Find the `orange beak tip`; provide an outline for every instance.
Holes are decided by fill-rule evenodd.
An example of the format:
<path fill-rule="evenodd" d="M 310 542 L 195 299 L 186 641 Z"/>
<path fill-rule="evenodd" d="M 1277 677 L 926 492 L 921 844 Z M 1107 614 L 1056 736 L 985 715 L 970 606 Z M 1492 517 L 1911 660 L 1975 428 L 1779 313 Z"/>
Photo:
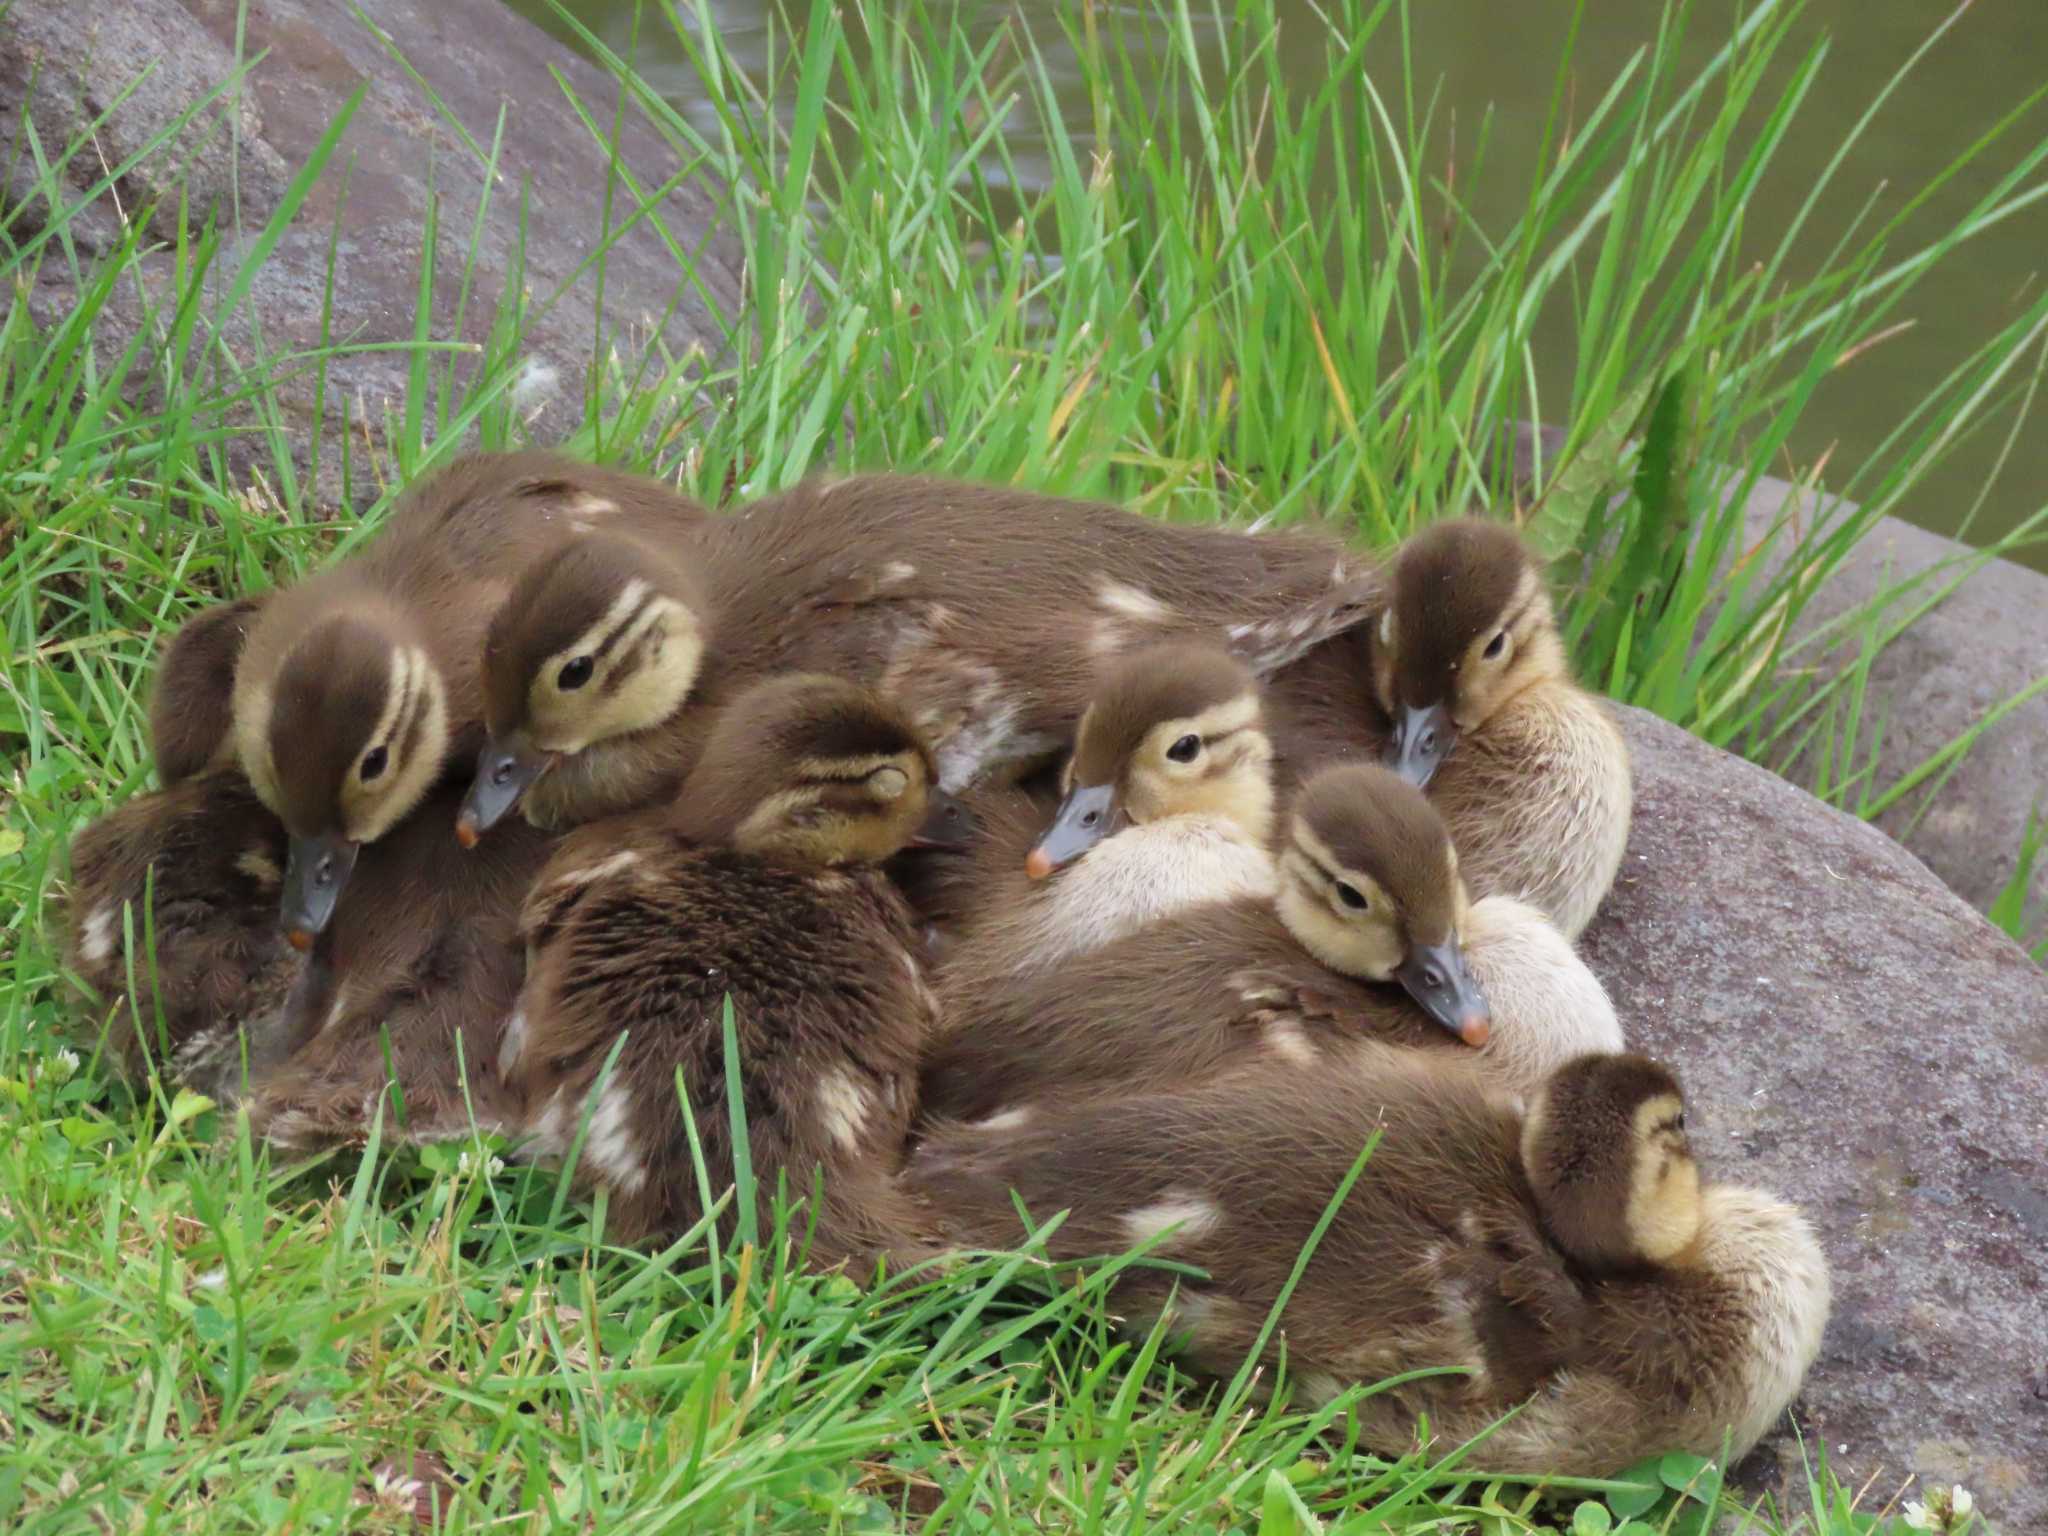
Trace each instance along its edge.
<path fill-rule="evenodd" d="M 1053 865 L 1049 856 L 1041 849 L 1033 849 L 1025 861 L 1025 872 L 1031 880 L 1040 880 L 1048 877 L 1053 872 Z"/>
<path fill-rule="evenodd" d="M 459 818 L 455 825 L 455 836 L 460 845 L 466 849 L 473 849 L 479 841 L 480 833 L 476 823 L 472 818 L 465 816 Z"/>
<path fill-rule="evenodd" d="M 310 950 L 314 942 L 314 936 L 311 931 L 301 928 L 291 928 L 286 931 L 287 942 L 295 949 L 303 953 Z"/>
<path fill-rule="evenodd" d="M 1464 1043 L 1476 1048 L 1484 1046 L 1490 1037 L 1490 1020 L 1485 1016 L 1476 1016 L 1462 1021 L 1460 1029 L 1460 1036 Z"/>

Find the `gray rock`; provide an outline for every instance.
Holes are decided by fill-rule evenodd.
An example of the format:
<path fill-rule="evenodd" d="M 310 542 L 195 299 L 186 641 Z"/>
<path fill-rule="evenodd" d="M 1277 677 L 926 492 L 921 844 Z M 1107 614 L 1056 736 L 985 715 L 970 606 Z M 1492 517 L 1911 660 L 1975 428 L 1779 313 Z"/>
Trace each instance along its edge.
<path fill-rule="evenodd" d="M 1637 808 L 1623 875 L 1581 947 L 1612 995 L 1632 1044 L 1674 1064 L 1686 1084 L 1697 1149 L 1712 1176 L 1769 1188 L 1801 1204 L 1820 1231 L 1835 1277 L 1834 1319 L 1794 1417 L 1847 1483 L 1873 1476 L 1883 1497 L 1912 1475 L 1965 1484 L 2000 1531 L 2048 1529 L 2048 975 L 1888 837 L 1768 773 L 1641 711 L 1622 710 L 1637 767 Z M 1742 1468 L 1746 1482 L 1804 1502 L 1798 1445 L 1781 1433 Z"/>
<path fill-rule="evenodd" d="M 267 0 L 248 7 L 240 56 L 260 59 L 238 91 L 141 166 L 74 227 L 88 255 L 109 245 L 133 209 L 182 184 L 191 189 L 193 226 L 214 213 L 228 237 L 215 270 L 214 300 L 351 93 L 367 80 L 367 92 L 333 159 L 222 332 L 242 368 L 270 355 L 319 346 L 333 245 L 332 340 L 366 344 L 410 341 L 430 199 L 439 202 L 433 339 L 488 342 L 500 297 L 525 291 L 534 307 L 556 294 L 603 242 L 609 157 L 580 123 L 550 71 L 558 71 L 599 122 L 611 122 L 619 91 L 612 79 L 494 0 L 361 0 L 369 25 L 328 0 Z M 25 117 L 51 156 L 149 69 L 71 170 L 77 188 L 145 143 L 235 70 L 236 0 L 139 0 L 111 8 L 59 0 L 17 0 L 0 15 L 0 129 L 13 165 L 27 159 L 19 127 Z M 657 210 L 690 269 L 649 219 L 630 230 L 605 255 L 600 319 L 596 265 L 531 322 L 514 358 L 535 385 L 518 404 L 543 440 L 577 426 L 588 368 L 615 350 L 628 379 L 646 356 L 725 345 L 720 313 L 737 315 L 740 256 L 706 191 L 686 183 Z M 402 401 L 410 361 L 402 351 L 337 356 L 327 365 L 325 471 L 335 468 L 343 403 L 355 414 L 355 455 Z M 621 130 L 622 161 L 644 189 L 658 188 L 680 168 L 677 153 L 630 107 Z M 94 339 L 104 365 L 148 322 L 134 283 L 121 283 Z M 286 439 L 302 457 L 310 435 L 317 380 L 302 366 L 278 385 Z M 28 302 L 45 324 L 67 313 L 76 301 L 71 267 L 52 246 Z M 488 152 L 503 107 L 504 139 L 459 323 L 458 303 L 487 169 L 463 135 Z M 176 256 L 163 250 L 142 258 L 140 278 L 165 322 Z M 633 212 L 633 195 L 613 188 L 613 226 Z M 323 473 L 324 500 L 348 491 Z M 395 50 L 425 79 L 423 88 L 391 56 Z M 32 204 L 22 222 L 48 217 Z M 477 366 L 461 358 L 458 381 Z"/>
<path fill-rule="evenodd" d="M 2048 673 L 2048 576 L 2004 560 L 1992 560 L 1890 645 L 1872 665 L 1865 723 L 1885 723 L 1872 786 L 1881 793 L 2007 699 Z M 2006 715 L 1988 731 L 1928 802 L 1933 779 L 1879 816 L 1876 823 L 1924 860 L 1949 886 L 1982 911 L 1995 899 L 2014 872 L 2028 818 L 2037 807 L 2048 814 L 2048 693 L 2044 691 Z M 1829 582 L 1813 596 L 1794 630 L 1794 640 L 1870 601 L 1879 591 L 1920 573 L 1942 571 L 1903 602 L 1893 621 L 1946 585 L 1972 551 L 1952 540 L 1886 516 L 1849 554 Z M 1782 525 L 1809 526 L 1822 511 L 1811 496 L 1794 502 L 1794 485 L 1765 476 L 1744 507 L 1749 543 L 1757 546 Z M 2048 858 L 2041 860 L 2031 882 L 2029 934 L 2048 926 Z M 1827 655 L 1800 655 L 1797 664 L 1846 667 L 1856 660 L 1857 641 L 1851 637 Z M 1522 423 L 1514 448 L 1516 476 L 1525 482 L 1534 470 L 1530 441 L 1537 429 Z M 1812 756 L 1787 766 L 1787 775 L 1804 786 L 1816 782 Z M 1559 429 L 1542 428 L 1547 466 L 1564 444 Z M 1825 510 L 1831 521 L 1849 511 L 1837 502 Z M 1790 540 L 1774 544 L 1779 560 Z"/>

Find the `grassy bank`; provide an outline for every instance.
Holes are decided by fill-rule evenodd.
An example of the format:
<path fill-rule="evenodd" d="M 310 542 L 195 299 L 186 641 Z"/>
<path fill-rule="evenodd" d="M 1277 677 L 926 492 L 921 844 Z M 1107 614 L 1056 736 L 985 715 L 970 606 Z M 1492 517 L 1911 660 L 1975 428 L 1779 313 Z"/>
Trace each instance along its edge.
<path fill-rule="evenodd" d="M 9 1273 L 0 1291 L 0 1517 L 21 1531 L 408 1528 L 412 1472 L 467 1527 L 536 1507 L 549 1519 L 620 1530 L 888 1530 L 915 1511 L 926 1530 L 1455 1530 L 1695 1531 L 1721 1498 L 1717 1470 L 1676 1457 L 1613 1486 L 1539 1490 L 1462 1474 L 1457 1446 L 1390 1464 L 1347 1447 L 1342 1401 L 1309 1418 L 1185 1380 L 1104 1323 L 1100 1285 L 1047 1286 L 1024 1259 L 987 1259 L 888 1298 L 788 1274 L 778 1244 L 732 1254 L 694 1236 L 655 1256 L 619 1252 L 551 1179 L 491 1164 L 491 1148 L 362 1151 L 281 1167 L 203 1100 L 113 1084 L 64 1002 L 44 921 L 71 829 L 147 782 L 141 704 L 156 640 L 211 597 L 288 573 L 363 535 L 394 487 L 469 431 L 492 446 L 520 439 L 525 332 L 550 295 L 508 295 L 480 353 L 410 342 L 407 396 L 367 418 L 320 385 L 351 332 L 293 354 L 228 346 L 251 276 L 318 180 L 341 174 L 330 135 L 264 228 L 186 231 L 177 281 L 145 293 L 134 265 L 161 236 L 132 208 L 110 256 L 88 260 L 68 237 L 78 207 L 123 180 L 83 138 L 23 152 L 42 205 L 0 230 L 0 274 L 14 298 L 0 324 L 0 619 L 7 627 L 0 732 L 12 768 L 1 826 L 0 1207 Z M 1828 467 L 1829 502 L 1763 549 L 1735 510 L 1760 474 L 1816 477 L 1781 451 L 1818 383 L 1881 341 L 1952 246 L 2032 201 L 2044 153 L 2029 102 L 1979 151 L 2007 169 L 1992 197 L 1934 246 L 1898 248 L 1892 227 L 1750 229 L 1743 198 L 1790 133 L 1856 134 L 1797 110 L 1822 54 L 1786 56 L 1783 6 L 1759 6 L 1703 77 L 1674 76 L 1669 18 L 1627 75 L 1592 96 L 1561 66 L 1543 173 L 1511 228 L 1475 229 L 1458 206 L 1446 108 L 1422 76 L 1360 77 L 1368 40 L 1399 34 L 1402 7 L 1341 0 L 1329 10 L 1327 85 L 1279 78 L 1266 13 L 1250 0 L 1223 73 L 1198 63 L 1184 9 L 1143 18 L 1174 45 L 1141 66 L 1109 10 L 1077 11 L 1092 121 L 1064 126 L 1022 31 L 982 48 L 922 9 L 814 7 L 771 102 L 730 67 L 709 27 L 686 27 L 708 110 L 687 121 L 651 95 L 641 103 L 707 185 L 728 189 L 749 279 L 723 351 L 599 362 L 572 447 L 665 471 L 711 501 L 774 489 L 822 464 L 911 466 L 1121 499 L 1184 519 L 1336 516 L 1383 544 L 1451 505 L 1511 509 L 1559 564 L 1578 663 L 1612 692 L 1773 763 L 1834 742 L 1830 787 L 1852 805 L 1876 802 L 1859 677 L 1809 665 L 1839 640 L 1879 647 L 1937 588 L 1904 587 L 1799 640 L 1801 609 L 1863 535 L 1965 434 L 2019 432 L 2048 352 L 2048 293 L 2023 302 L 1866 465 Z M 1895 1489 L 1839 1490 L 1816 1455 L 1807 1501 L 1757 1512 L 1752 1530 L 1866 1531 Z M 1059 173 L 1042 194 L 1005 172 L 1003 124 L 1041 114 Z M 1541 396 L 1531 359 L 1538 319 L 1563 307 L 1577 346 L 1568 398 Z M 1516 491 L 1506 453 L 1516 419 L 1564 425 L 1539 498 Z M 613 164 L 618 224 L 662 218 L 658 190 Z M 39 322 L 22 297 L 56 275 L 75 297 Z M 350 511 L 317 518 L 344 441 Z M 1456 155 L 1485 154 L 1468 114 Z M 422 273 L 451 260 L 424 232 Z M 112 318 L 137 293 L 139 332 Z"/>

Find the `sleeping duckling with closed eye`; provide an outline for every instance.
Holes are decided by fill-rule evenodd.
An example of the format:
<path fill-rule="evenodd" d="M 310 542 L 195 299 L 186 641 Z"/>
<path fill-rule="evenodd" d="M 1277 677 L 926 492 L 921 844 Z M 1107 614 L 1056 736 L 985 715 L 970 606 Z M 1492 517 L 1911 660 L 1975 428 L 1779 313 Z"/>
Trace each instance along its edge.
<path fill-rule="evenodd" d="M 607 1190 L 614 1229 L 629 1240 L 683 1231 L 704 1215 L 676 1085 L 680 1073 L 715 1193 L 735 1176 L 721 1024 L 728 998 L 736 1027 L 751 1164 L 761 1184 L 763 1231 L 780 1175 L 792 1200 L 808 1200 L 820 1174 L 825 1188 L 809 1253 L 812 1263 L 870 1265 L 909 1229 L 890 1218 L 893 1174 L 915 1106 L 917 1062 L 937 1007 L 921 971 L 917 920 L 877 866 L 937 822 L 932 754 L 902 714 L 870 691 L 830 676 L 789 675 L 756 685 L 729 704 L 672 809 L 592 825 L 568 836 L 534 884 L 521 919 L 529 955 L 527 981 L 502 1053 L 505 1079 L 524 1101 L 523 1124 L 540 1156 L 566 1157 L 588 1119 L 577 1167 L 580 1182 Z"/>
<path fill-rule="evenodd" d="M 1280 733 L 1281 751 L 1298 774 L 1324 762 L 1379 755 L 1412 783 L 1425 785 L 1452 830 L 1469 885 L 1478 893 L 1515 896 L 1547 912 L 1569 938 L 1584 930 L 1613 882 L 1626 846 L 1632 798 L 1627 747 L 1604 704 L 1573 681 L 1542 574 L 1519 535 L 1505 524 L 1462 518 L 1428 527 L 1403 545 L 1392 564 L 1390 602 L 1376 623 L 1340 637 L 1277 678 L 1273 686 L 1292 725 Z"/>
<path fill-rule="evenodd" d="M 1359 1040 L 1348 1071 L 1274 1058 L 1175 1092 L 1030 1107 L 1003 1121 L 936 1130 L 912 1157 L 901 1182 L 953 1241 L 1001 1248 L 1022 1238 L 1013 1192 L 1036 1223 L 1068 1210 L 1046 1250 L 1058 1261 L 1119 1252 L 1151 1239 L 1159 1256 L 1207 1272 L 1203 1280 L 1133 1265 L 1117 1281 L 1118 1306 L 1142 1330 L 1168 1311 L 1168 1330 L 1198 1369 L 1228 1377 L 1253 1349 L 1310 1236 L 1369 1137 L 1380 1139 L 1302 1273 L 1267 1349 L 1269 1380 L 1284 1367 L 1298 1397 L 1323 1403 L 1351 1385 L 1449 1365 L 1468 1374 L 1423 1376 L 1351 1404 L 1363 1445 L 1386 1456 L 1409 1451 L 1425 1414 L 1439 1452 L 1476 1436 L 1519 1407 L 1468 1454 L 1471 1466 L 1493 1472 L 1604 1476 L 1655 1452 L 1745 1453 L 1788 1406 L 1816 1355 L 1831 1302 L 1827 1263 L 1799 1212 L 1761 1191 L 1699 1182 L 1676 1079 L 1645 1057 L 1596 1053 L 1559 1066 L 1523 1115 L 1466 1063 Z"/>
<path fill-rule="evenodd" d="M 1376 764 L 1323 769 L 1296 795 L 1277 849 L 1277 896 L 1198 906 L 1044 970 L 947 990 L 946 1035 L 934 1048 L 922 1084 L 928 1113 L 961 1118 L 998 1115 L 1021 1104 L 1091 1094 L 1147 1091 L 1194 1081 L 1250 1059 L 1278 1058 L 1340 1070 L 1343 1046 L 1362 1036 L 1471 1057 L 1507 1089 L 1529 1092 L 1561 1061 L 1587 1050 L 1619 1049 L 1622 1034 L 1604 990 L 1556 929 L 1535 909 L 1501 896 L 1468 903 L 1445 824 L 1418 790 Z"/>
<path fill-rule="evenodd" d="M 1061 774 L 1062 798 L 1049 821 L 1027 815 L 1034 803 L 1015 800 L 1010 814 L 977 808 L 973 854 L 979 888 L 966 903 L 970 915 L 957 932 L 943 990 L 975 994 L 997 977 L 1047 968 L 1198 903 L 1273 895 L 1271 745 L 1264 729 L 1259 686 L 1252 670 L 1214 646 L 1186 642 L 1147 647 L 1110 665 L 1080 720 L 1072 753 Z"/>
<path fill-rule="evenodd" d="M 1105 658 L 1170 638 L 1208 638 L 1263 674 L 1378 611 L 1381 573 L 1331 539 L 1294 533 L 1256 535 L 1160 523 L 1116 507 L 1048 498 L 1014 490 L 881 474 L 805 484 L 671 540 L 602 539 L 533 563 L 491 628 L 485 671 L 490 736 L 463 824 L 475 838 L 516 806 L 538 824 L 560 828 L 658 802 L 687 774 L 720 707 L 747 684 L 782 670 L 832 669 L 895 700 L 934 749 L 943 788 L 956 792 L 984 780 L 1009 781 L 1049 764 L 1070 737 Z"/>
<path fill-rule="evenodd" d="M 365 551 L 278 591 L 204 611 L 174 636 L 159 665 L 151 709 L 159 771 L 170 785 L 209 765 L 236 764 L 290 835 L 280 914 L 293 943 L 304 949 L 325 925 L 362 846 L 386 834 L 420 803 L 451 763 L 472 758 L 482 739 L 477 675 L 485 626 L 516 574 L 542 549 L 600 525 L 652 530 L 687 525 L 703 517 L 702 509 L 655 482 L 539 453 L 463 457 L 407 490 Z"/>
<path fill-rule="evenodd" d="M 302 970 L 302 957 L 287 945 L 275 922 L 286 854 L 284 831 L 237 772 L 218 770 L 195 773 L 163 791 L 136 796 L 87 826 L 73 839 L 65 903 L 65 965 L 94 995 L 108 1023 L 113 1058 L 133 1074 L 154 1062 L 173 1078 L 186 1080 L 211 1058 L 240 1061 L 245 1038 L 259 1058 Z"/>

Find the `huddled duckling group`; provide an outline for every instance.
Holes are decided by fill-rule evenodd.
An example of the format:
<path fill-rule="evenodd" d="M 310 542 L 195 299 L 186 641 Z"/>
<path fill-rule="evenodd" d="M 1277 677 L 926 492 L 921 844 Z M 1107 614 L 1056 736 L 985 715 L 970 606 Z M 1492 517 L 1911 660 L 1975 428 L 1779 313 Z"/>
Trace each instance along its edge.
<path fill-rule="evenodd" d="M 1631 814 L 1628 756 L 1607 710 L 1572 680 L 1541 572 L 1511 526 L 1448 520 L 1379 561 L 1321 533 L 1233 533 L 1012 491 L 882 474 L 816 482 L 716 515 L 658 483 L 537 452 L 465 458 L 409 488 L 363 551 L 291 586 L 212 607 L 175 634 L 160 660 L 150 719 L 161 790 L 119 806 L 74 843 L 66 956 L 123 1059 L 238 1098 L 271 1142 L 290 1149 L 361 1137 L 377 1117 L 418 1138 L 490 1127 L 607 1196 L 610 1230 L 636 1240 L 686 1232 L 735 1180 L 737 1103 L 762 1202 L 796 1201 L 812 1264 L 895 1269 L 1025 1240 L 1024 1209 L 1059 1262 L 1145 1245 L 1175 1267 L 1129 1266 L 1114 1294 L 1130 1327 L 1164 1326 L 1197 1368 L 1236 1370 L 1363 1147 L 1375 1143 L 1268 1339 L 1265 1380 L 1308 1400 L 1435 1367 L 1355 1405 L 1365 1444 L 1394 1454 L 1428 1430 L 1454 1444 L 1511 1414 L 1472 1454 L 1482 1467 L 1597 1476 L 1657 1450 L 1744 1451 L 1787 1406 L 1815 1355 L 1830 1299 L 1826 1264 L 1804 1219 L 1769 1194 L 1701 1181 L 1671 1072 L 1626 1050 L 1615 1010 L 1572 946 L 1616 876 Z"/>

